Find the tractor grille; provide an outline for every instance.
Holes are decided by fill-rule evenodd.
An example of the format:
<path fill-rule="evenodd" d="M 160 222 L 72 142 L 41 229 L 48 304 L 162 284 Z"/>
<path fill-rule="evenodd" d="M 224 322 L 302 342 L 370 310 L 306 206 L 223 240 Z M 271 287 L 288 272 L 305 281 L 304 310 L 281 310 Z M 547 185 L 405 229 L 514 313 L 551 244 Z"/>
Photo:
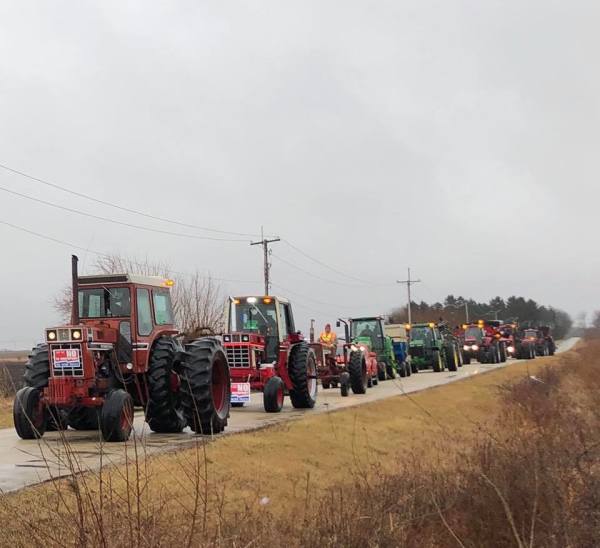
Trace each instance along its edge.
<path fill-rule="evenodd" d="M 81 367 L 77 368 L 59 368 L 53 367 L 53 377 L 84 377 L 83 364 L 81 362 Z M 51 346 L 51 350 L 58 349 L 78 349 L 80 352 L 80 360 L 83 361 L 83 358 L 81 344 L 77 343 L 65 343 L 61 344 L 54 344 Z M 60 329 L 59 332 L 59 338 L 60 336 Z"/>
<path fill-rule="evenodd" d="M 57 340 L 60 341 L 67 341 L 71 340 L 71 336 L 70 331 L 69 329 L 60 328 L 58 329 L 57 330 Z"/>
<path fill-rule="evenodd" d="M 251 367 L 250 354 L 250 348 L 247 346 L 227 346 L 226 349 L 229 366 L 232 368 L 247 368 Z"/>

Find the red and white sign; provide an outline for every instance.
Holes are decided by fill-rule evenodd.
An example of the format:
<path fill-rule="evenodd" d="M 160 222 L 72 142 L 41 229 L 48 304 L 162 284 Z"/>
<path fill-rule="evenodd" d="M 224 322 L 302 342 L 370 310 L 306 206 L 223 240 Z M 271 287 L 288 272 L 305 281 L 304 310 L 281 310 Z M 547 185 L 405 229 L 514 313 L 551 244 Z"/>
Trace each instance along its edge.
<path fill-rule="evenodd" d="M 249 403 L 251 390 L 250 383 L 231 383 L 231 403 Z"/>
<path fill-rule="evenodd" d="M 79 349 L 53 349 L 53 358 L 54 368 L 59 369 L 65 369 L 63 368 L 72 369 L 76 369 L 81 368 L 80 351 Z"/>

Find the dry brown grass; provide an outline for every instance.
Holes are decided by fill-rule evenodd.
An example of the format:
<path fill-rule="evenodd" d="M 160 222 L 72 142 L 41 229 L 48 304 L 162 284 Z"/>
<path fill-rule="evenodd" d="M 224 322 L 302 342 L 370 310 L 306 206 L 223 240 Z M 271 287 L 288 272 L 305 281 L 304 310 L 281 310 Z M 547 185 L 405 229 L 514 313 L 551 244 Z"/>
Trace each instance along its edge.
<path fill-rule="evenodd" d="M 7 544 L 102 544 L 110 534 L 110 545 L 154 546 L 174 543 L 240 545 L 253 541 L 258 544 L 322 546 L 407 545 L 448 546 L 472 534 L 468 545 L 479 545 L 498 531 L 497 545 L 532 545 L 530 528 L 512 526 L 505 505 L 523 510 L 522 499 L 531 514 L 534 501 L 526 499 L 532 490 L 542 493 L 540 460 L 534 468 L 508 465 L 536 455 L 530 440 L 547 443 L 556 439 L 556 450 L 562 457 L 565 445 L 574 447 L 572 437 L 593 441 L 583 423 L 597 419 L 590 407 L 593 396 L 581 396 L 581 387 L 598 382 L 589 364 L 599 365 L 600 341 L 594 340 L 569 353 L 528 363 L 521 363 L 461 382 L 405 397 L 399 397 L 325 415 L 317 415 L 257 432 L 228 437 L 175 454 L 164 455 L 144 460 L 135 458 L 144 448 L 132 446 L 132 464 L 67 480 L 52 482 L 5 497 L 0 506 L 0 526 Z M 566 419 L 582 428 L 561 434 L 563 415 L 554 398 L 560 388 L 577 394 L 580 413 Z M 558 371 L 577 371 L 585 381 L 578 380 L 543 371 L 550 364 Z M 543 492 L 546 500 L 548 488 L 565 488 L 565 483 L 549 483 Z M 559 461 L 571 471 L 573 453 Z M 547 512 L 539 495 L 535 513 Z M 45 531 L 60 531 L 60 537 L 44 538 Z M 462 511 L 471 507 L 477 508 L 481 516 Z M 516 493 L 503 501 L 501 493 Z M 544 382 L 532 381 L 530 375 L 539 376 Z M 16 518 L 23 507 L 29 514 Z"/>

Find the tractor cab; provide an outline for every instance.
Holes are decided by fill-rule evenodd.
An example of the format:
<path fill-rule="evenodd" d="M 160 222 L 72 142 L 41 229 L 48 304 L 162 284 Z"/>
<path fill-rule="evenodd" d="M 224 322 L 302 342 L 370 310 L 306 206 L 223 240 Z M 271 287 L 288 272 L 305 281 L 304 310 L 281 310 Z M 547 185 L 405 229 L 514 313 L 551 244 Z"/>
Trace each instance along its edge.
<path fill-rule="evenodd" d="M 264 296 L 260 297 L 254 296 L 236 297 L 230 299 L 227 314 L 227 333 L 224 337 L 224 343 L 247 342 L 252 341 L 264 348 L 259 360 L 272 363 L 278 360 L 278 351 L 281 344 L 296 333 L 291 306 L 287 300 L 276 297 Z"/>
<path fill-rule="evenodd" d="M 384 351 L 385 335 L 383 325 L 383 318 L 379 317 L 374 317 L 370 318 L 353 318 L 351 321 L 351 328 L 350 337 L 352 341 L 368 345 L 372 352 L 380 353 Z"/>
<path fill-rule="evenodd" d="M 142 372 L 147 368 L 148 354 L 154 340 L 159 336 L 176 334 L 170 290 L 173 285 L 173 281 L 161 277 L 124 274 L 114 275 L 82 276 L 78 278 L 78 310 L 79 324 L 88 328 L 96 327 L 106 333 L 113 332 L 118 363 L 124 368 L 135 373 Z M 47 330 L 48 343 L 53 333 L 59 336 L 61 328 Z"/>

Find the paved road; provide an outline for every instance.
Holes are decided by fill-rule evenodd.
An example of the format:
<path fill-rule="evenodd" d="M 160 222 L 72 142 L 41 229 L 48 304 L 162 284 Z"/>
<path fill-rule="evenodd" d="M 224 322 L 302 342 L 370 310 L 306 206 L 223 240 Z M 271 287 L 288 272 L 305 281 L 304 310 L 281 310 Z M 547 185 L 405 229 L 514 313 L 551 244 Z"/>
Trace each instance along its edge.
<path fill-rule="evenodd" d="M 484 365 L 475 363 L 461 368 L 458 372 L 434 373 L 430 371 L 424 371 L 405 379 L 381 382 L 378 386 L 368 390 L 366 395 L 351 395 L 346 398 L 340 397 L 338 389 L 320 390 L 317 404 L 313 410 L 294 410 L 287 399 L 283 411 L 278 414 L 268 414 L 263 411 L 261 394 L 253 394 L 251 403 L 244 408 L 232 410 L 226 435 L 257 429 L 281 422 L 300 418 L 306 414 L 320 413 L 354 406 L 395 396 L 457 381 L 501 367 L 506 365 Z M 6 492 L 44 481 L 50 478 L 70 473 L 65 457 L 65 445 L 59 433 L 47 433 L 42 440 L 32 441 L 20 440 L 12 429 L 0 429 L 0 490 Z M 70 452 L 75 455 L 83 468 L 98 468 L 100 464 L 101 447 L 103 464 L 123 462 L 127 449 L 130 459 L 133 453 L 133 443 L 100 445 L 97 432 L 80 432 L 69 430 L 63 434 L 68 439 Z M 150 454 L 172 450 L 193 443 L 194 437 L 189 430 L 182 434 L 168 435 L 151 433 L 138 413 L 135 420 L 135 431 L 137 436 L 143 439 L 145 453 Z M 571 349 L 578 339 L 574 338 L 560 342 L 559 353 Z M 512 360 L 508 363 L 517 363 Z"/>

